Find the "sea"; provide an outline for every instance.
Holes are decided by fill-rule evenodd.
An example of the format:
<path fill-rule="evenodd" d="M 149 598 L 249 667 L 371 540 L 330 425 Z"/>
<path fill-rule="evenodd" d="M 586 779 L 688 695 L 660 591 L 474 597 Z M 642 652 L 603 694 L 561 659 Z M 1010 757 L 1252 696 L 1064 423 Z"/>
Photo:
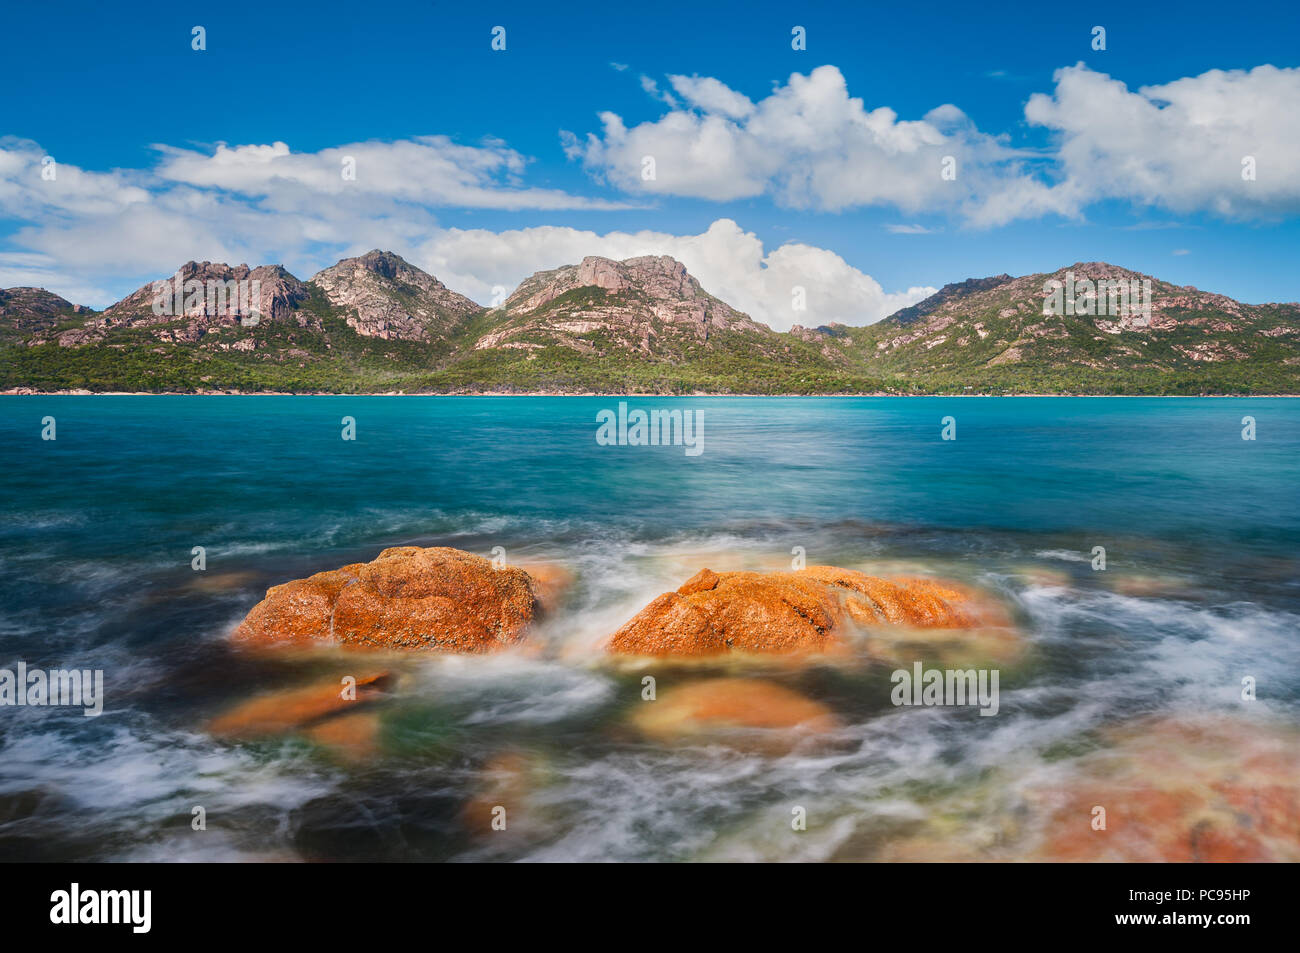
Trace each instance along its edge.
<path fill-rule="evenodd" d="M 1061 859 L 1056 827 L 1094 824 L 1092 812 L 1069 817 L 1070 791 L 1095 790 L 1117 818 L 1135 781 L 1212 803 L 1256 739 L 1291 739 L 1300 725 L 1300 405 L 1290 398 L 163 396 L 0 396 L 0 669 L 102 671 L 102 714 L 67 705 L 0 705 L 0 859 L 44 861 L 595 861 Z M 987 592 L 1013 619 L 1019 654 L 1001 666 L 999 711 L 991 718 L 968 706 L 898 706 L 891 697 L 891 664 L 872 657 L 679 664 L 611 659 L 603 642 L 647 603 L 702 570 L 786 570 L 806 564 L 846 567 L 886 577 L 937 577 Z M 229 635 L 269 587 L 407 545 L 448 546 L 515 564 L 559 566 L 567 582 L 557 603 L 521 648 L 484 656 L 248 652 Z M 825 732 L 771 743 L 762 729 L 703 729 L 668 738 L 639 731 L 638 711 L 703 678 L 761 679 L 814 701 L 833 715 Z M 215 736 L 210 720 L 250 700 L 331 679 L 350 666 L 394 673 L 360 746 L 333 747 L 296 730 L 250 739 Z M 597 438 L 622 402 L 632 411 L 689 411 L 696 447 Z M 1193 740 L 1206 723 L 1243 742 L 1204 758 Z M 1144 851 L 1181 833 L 1144 831 Z"/>

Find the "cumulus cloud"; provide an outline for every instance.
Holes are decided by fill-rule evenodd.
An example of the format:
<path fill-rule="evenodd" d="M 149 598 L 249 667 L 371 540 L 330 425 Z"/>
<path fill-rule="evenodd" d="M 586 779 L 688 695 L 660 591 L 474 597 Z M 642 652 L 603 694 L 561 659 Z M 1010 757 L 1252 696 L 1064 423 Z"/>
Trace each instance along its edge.
<path fill-rule="evenodd" d="M 37 215 L 62 217 L 120 213 L 129 207 L 150 201 L 149 192 L 139 184 L 139 175 L 119 172 L 101 173 L 86 171 L 72 165 L 58 162 L 57 157 L 47 156 L 37 143 L 13 137 L 2 137 L 0 141 L 0 214 L 13 218 L 29 218 Z"/>
<path fill-rule="evenodd" d="M 663 117 L 629 127 L 613 111 L 599 114 L 603 130 L 580 139 L 570 132 L 563 135 L 567 154 L 611 185 L 630 193 L 684 196 L 726 201 L 767 195 L 786 207 L 833 211 L 865 206 L 892 206 L 909 212 L 946 210 L 991 223 L 1025 214 L 1075 214 L 1065 197 L 1025 171 L 1037 157 L 1009 147 L 1001 138 L 982 133 L 958 107 L 942 104 L 916 120 L 905 120 L 887 106 L 868 109 L 861 98 L 851 97 L 841 70 L 828 64 L 805 75 L 797 73 L 756 103 L 712 77 L 670 76 L 673 89 L 685 104 L 673 104 Z M 654 177 L 644 175 L 646 156 L 654 159 Z"/>
<path fill-rule="evenodd" d="M 72 303 L 109 302 L 116 298 L 109 290 L 101 285 L 86 282 L 84 275 L 69 273 L 62 268 L 58 261 L 49 256 L 32 253 L 12 253 L 0 252 L 0 288 L 25 287 L 35 287 L 53 290 Z"/>
<path fill-rule="evenodd" d="M 682 236 L 653 231 L 600 233 L 564 227 L 540 227 L 500 232 L 446 229 L 418 247 L 412 260 L 455 289 L 486 305 L 533 272 L 576 263 L 586 256 L 597 255 L 619 260 L 644 255 L 668 255 L 680 260 L 708 292 L 778 330 L 787 330 L 794 324 L 813 326 L 835 322 L 854 325 L 870 324 L 935 292 L 933 287 L 915 287 L 887 294 L 877 281 L 829 250 L 791 241 L 767 252 L 760 238 L 728 219 L 717 220 L 702 234 Z M 807 310 L 794 310 L 795 288 L 804 288 Z"/>
<path fill-rule="evenodd" d="M 1133 91 L 1120 81 L 1081 65 L 1057 71 L 1054 92 L 1033 94 L 1024 109 L 1027 121 L 1052 133 L 1054 149 L 1038 152 L 1012 148 L 1005 136 L 984 133 L 954 104 L 941 104 L 918 119 L 906 120 L 886 106 L 869 107 L 850 94 L 842 72 L 830 65 L 797 74 L 756 103 L 711 77 L 668 77 L 678 98 L 660 118 L 630 126 L 615 112 L 600 112 L 601 131 L 583 137 L 562 133 L 567 153 L 600 179 L 627 193 L 729 201 L 766 196 L 788 208 L 832 211 L 875 206 L 947 214 L 979 228 L 1046 216 L 1080 217 L 1089 204 L 1113 197 L 1179 212 L 1207 211 L 1225 218 L 1267 218 L 1295 212 L 1300 199 L 1300 69 L 1261 66 L 1249 71 L 1215 71 Z M 1243 163 L 1254 164 L 1255 179 L 1243 178 Z M 646 157 L 654 158 L 654 177 L 645 176 Z M 940 174 L 947 160 L 955 176 Z"/>
<path fill-rule="evenodd" d="M 523 185 L 526 159 L 496 141 L 473 147 L 460 146 L 441 136 L 394 143 L 359 143 L 309 153 L 295 153 L 283 143 L 215 148 L 207 152 L 158 146 L 160 161 L 156 168 L 99 173 L 56 161 L 53 177 L 42 177 L 44 152 L 37 143 L 12 138 L 0 140 L 0 219 L 12 222 L 7 263 L 0 261 L 0 280 L 9 285 L 37 283 L 88 305 L 103 306 L 141 282 L 168 272 L 187 259 L 248 263 L 279 262 L 305 275 L 341 256 L 376 247 L 411 247 L 437 230 L 436 210 L 442 207 L 552 210 L 626 207 L 613 203 Z M 343 178 L 344 157 L 355 160 L 356 178 Z"/>
<path fill-rule="evenodd" d="M 550 210 L 625 207 L 621 204 L 571 195 L 562 191 L 523 187 L 521 179 L 528 160 L 517 152 L 494 140 L 479 146 L 458 145 L 445 136 L 429 136 L 394 142 L 361 142 L 309 152 L 293 153 L 285 142 L 231 147 L 220 143 L 212 154 L 156 145 L 164 160 L 156 172 L 161 179 L 257 196 L 293 194 L 296 186 L 302 195 L 364 195 L 434 205 L 507 210 L 532 209 Z"/>
<path fill-rule="evenodd" d="M 437 200 L 492 204 L 482 177 L 518 174 L 523 161 L 496 146 L 468 153 L 444 140 L 374 149 L 352 146 L 300 156 L 278 143 L 269 146 L 221 147 L 210 153 L 164 148 L 162 166 L 151 172 L 92 173 L 61 163 L 53 182 L 40 178 L 42 151 L 36 143 L 8 139 L 0 145 L 0 215 L 27 222 L 10 236 L 11 251 L 0 253 L 0 286 L 44 286 L 74 301 L 100 307 L 190 259 L 256 264 L 278 262 L 303 278 L 341 258 L 376 247 L 396 250 L 459 291 L 487 305 L 496 286 L 511 287 L 534 271 L 575 262 L 590 254 L 620 258 L 664 253 L 681 259 L 711 293 L 777 328 L 834 321 L 869 324 L 927 294 L 928 288 L 887 295 L 877 282 L 830 251 L 794 242 L 766 252 L 759 238 L 722 219 L 701 234 L 681 236 L 657 232 L 595 232 L 563 227 L 542 227 L 502 232 L 440 228 L 433 211 Z M 343 154 L 358 158 L 357 190 L 337 175 Z M 807 311 L 792 310 L 792 288 L 806 288 Z M 397 175 L 396 164 L 413 162 L 427 177 Z M 511 201 L 528 190 L 512 186 Z"/>
<path fill-rule="evenodd" d="M 1059 189 L 1090 200 L 1118 198 L 1184 213 L 1206 211 L 1230 219 L 1281 217 L 1300 208 L 1300 69 L 1263 65 L 1249 70 L 1214 71 L 1132 91 L 1123 83 L 1080 64 L 1056 71 L 1054 94 L 1034 94 L 1026 104 L 1026 119 L 1053 131 L 1060 139 L 1057 158 L 1064 177 Z M 1243 169 L 1253 164 L 1254 179 L 1243 178 Z"/>
<path fill-rule="evenodd" d="M 912 289 L 891 294 L 828 250 L 792 243 L 770 250 L 725 218 L 700 235 L 540 227 L 499 233 L 440 229 L 438 211 L 449 207 L 558 213 L 639 208 L 675 196 L 725 201 L 766 198 L 785 208 L 833 212 L 868 207 L 895 209 L 902 224 L 882 226 L 898 235 L 919 235 L 942 226 L 907 224 L 926 215 L 982 228 L 1047 216 L 1081 218 L 1091 203 L 1113 199 L 1177 214 L 1201 212 L 1232 220 L 1266 220 L 1295 215 L 1300 203 L 1300 69 L 1272 67 L 1212 72 L 1136 89 L 1081 64 L 1057 71 L 1052 92 L 1032 95 L 1023 112 L 1028 123 L 1047 134 L 1048 149 L 1013 149 L 1007 137 L 982 131 L 957 106 L 945 103 L 912 120 L 850 95 L 843 75 L 832 65 L 795 75 L 755 100 L 706 75 L 669 75 L 665 86 L 646 76 L 643 88 L 664 105 L 660 119 L 629 125 L 615 112 L 601 113 L 599 133 L 562 135 L 566 153 L 620 193 L 611 199 L 531 186 L 527 158 L 496 139 L 463 146 L 444 136 L 353 143 L 298 153 L 283 142 L 192 148 L 158 145 L 155 166 L 100 172 L 57 161 L 55 178 L 41 176 L 45 154 L 37 142 L 0 138 L 0 217 L 8 232 L 0 257 L 0 285 L 40 284 L 87 304 L 100 305 L 190 258 L 241 263 L 281 262 L 303 276 L 344 256 L 375 247 L 422 252 L 434 273 L 486 303 L 493 287 L 587 255 L 672 254 L 686 262 L 711 291 L 772 325 L 869 322 L 912 300 Z M 808 288 L 809 311 L 797 316 L 788 305 L 795 284 Z M 644 178 L 646 156 L 654 157 L 654 177 Z M 942 175 L 948 158 L 955 177 Z"/>
<path fill-rule="evenodd" d="M 708 112 L 715 113 L 731 119 L 740 120 L 746 118 L 754 112 L 755 106 L 749 98 L 732 90 L 716 79 L 708 77 L 674 75 L 669 77 L 670 82 L 676 92 L 691 105 Z"/>

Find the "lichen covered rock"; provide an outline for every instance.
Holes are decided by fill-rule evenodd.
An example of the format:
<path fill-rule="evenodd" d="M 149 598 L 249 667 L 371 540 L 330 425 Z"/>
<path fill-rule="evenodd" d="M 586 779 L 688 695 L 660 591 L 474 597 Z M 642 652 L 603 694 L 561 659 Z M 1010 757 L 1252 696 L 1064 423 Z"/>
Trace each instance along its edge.
<path fill-rule="evenodd" d="M 981 625 L 1005 625 L 1009 622 L 1000 607 L 956 585 L 925 579 L 885 580 L 851 570 L 817 565 L 800 571 L 765 573 L 700 571 L 675 591 L 657 597 L 610 638 L 607 649 L 616 654 L 654 656 L 710 656 L 734 651 L 764 653 L 826 652 L 843 645 L 852 623 L 860 627 L 897 626 L 912 629 L 966 629 Z"/>
<path fill-rule="evenodd" d="M 371 563 L 349 565 L 271 588 L 263 601 L 254 607 L 233 634 L 236 640 L 252 643 L 331 643 L 345 646 L 393 649 L 419 649 L 460 653 L 484 653 L 506 648 L 521 641 L 540 610 L 536 585 L 526 571 L 452 548 L 397 547 L 385 550 Z"/>

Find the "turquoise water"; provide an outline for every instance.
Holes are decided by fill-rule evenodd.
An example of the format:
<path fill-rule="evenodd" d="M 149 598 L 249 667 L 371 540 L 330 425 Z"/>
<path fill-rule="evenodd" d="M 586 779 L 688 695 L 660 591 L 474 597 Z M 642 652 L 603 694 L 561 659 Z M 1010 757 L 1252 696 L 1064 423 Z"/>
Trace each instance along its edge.
<path fill-rule="evenodd" d="M 894 808 L 924 818 L 935 811 L 933 793 L 993 768 L 1014 787 L 1105 726 L 1153 712 L 1218 711 L 1297 722 L 1300 402 L 1283 399 L 927 398 L 629 399 L 631 408 L 692 409 L 704 419 L 703 448 L 598 446 L 596 412 L 619 404 L 612 398 L 152 397 L 1 397 L 0 666 L 103 668 L 107 690 L 104 716 L 52 708 L 0 708 L 0 853 L 34 859 L 694 859 L 724 856 L 866 857 L 871 827 Z M 786 568 L 796 546 L 814 563 L 931 573 L 989 588 L 1011 607 L 1034 659 L 1005 684 L 998 718 L 892 709 L 865 683 L 824 668 L 770 675 L 835 709 L 844 726 L 831 749 L 775 754 L 693 745 L 655 747 L 625 728 L 640 676 L 601 663 L 598 643 L 652 598 L 701 568 Z M 269 586 L 407 544 L 454 546 L 485 555 L 500 545 L 511 562 L 557 561 L 574 575 L 563 610 L 539 636 L 540 651 L 497 658 L 410 661 L 384 715 L 380 751 L 361 761 L 341 760 L 295 737 L 249 745 L 215 740 L 201 729 L 207 718 L 257 691 L 300 682 L 315 664 L 250 658 L 231 650 L 225 636 Z M 501 751 L 527 758 L 533 828 L 492 838 L 465 831 L 463 812 Z M 769 846 L 764 824 L 787 814 L 791 798 L 819 803 L 837 821 L 808 830 L 795 848 Z M 1258 701 L 1239 700 L 1242 673 L 1260 677 Z M 190 831 L 191 806 L 204 805 L 210 829 Z M 206 547 L 207 571 L 190 569 L 192 547 Z M 41 440 L 43 417 L 56 418 L 57 440 Z M 343 416 L 356 418 L 356 440 L 341 440 Z M 1091 569 L 1094 546 L 1106 547 L 1107 570 Z M 955 417 L 956 440 L 941 440 L 943 417 Z M 1241 439 L 1245 415 L 1256 419 L 1257 440 Z"/>

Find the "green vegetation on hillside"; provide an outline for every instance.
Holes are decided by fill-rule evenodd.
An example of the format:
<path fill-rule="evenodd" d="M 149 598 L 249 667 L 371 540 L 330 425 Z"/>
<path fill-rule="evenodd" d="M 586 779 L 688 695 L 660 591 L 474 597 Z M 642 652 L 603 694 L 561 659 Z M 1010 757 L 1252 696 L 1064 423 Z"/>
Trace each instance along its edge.
<path fill-rule="evenodd" d="M 47 293 L 17 288 L 28 310 L 14 308 L 0 323 L 0 389 L 172 392 L 210 391 L 471 393 L 480 392 L 794 394 L 1123 394 L 1146 395 L 1300 393 L 1300 306 L 1246 305 L 1157 282 L 1156 293 L 1180 305 L 1162 311 L 1162 327 L 1125 331 L 1083 315 L 1043 315 L 1040 276 L 1003 281 L 1001 276 L 957 285 L 879 324 L 779 334 L 745 320 L 730 320 L 726 330 L 671 316 L 636 287 L 615 294 L 590 286 L 569 289 L 538 308 L 524 311 L 486 310 L 459 316 L 427 342 L 362 336 L 313 282 L 297 313 L 249 328 L 233 323 L 214 323 L 196 342 L 189 318 L 158 325 L 112 326 L 99 342 L 63 347 L 56 340 L 58 333 L 85 328 L 90 315 Z M 398 283 L 389 291 L 398 305 L 413 311 L 415 290 Z M 1190 299 L 1198 310 L 1181 308 Z"/>

